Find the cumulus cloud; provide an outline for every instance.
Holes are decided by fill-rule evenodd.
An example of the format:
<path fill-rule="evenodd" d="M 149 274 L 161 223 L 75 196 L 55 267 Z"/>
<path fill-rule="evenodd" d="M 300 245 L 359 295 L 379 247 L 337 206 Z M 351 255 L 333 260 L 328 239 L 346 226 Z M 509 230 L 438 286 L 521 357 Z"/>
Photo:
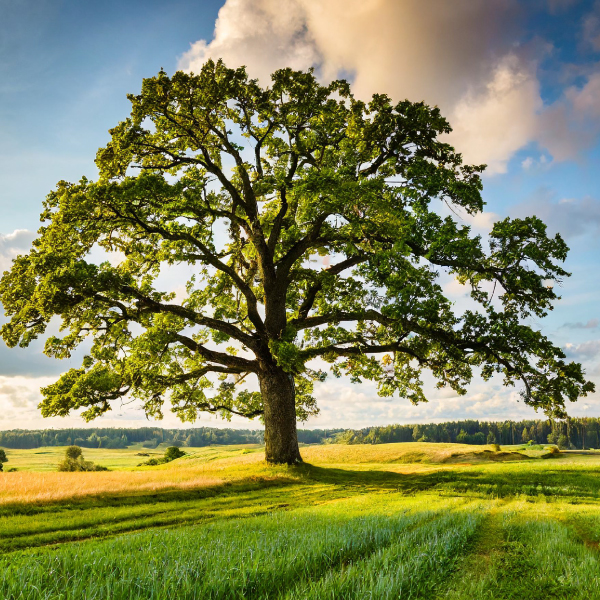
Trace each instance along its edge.
<path fill-rule="evenodd" d="M 10 268 L 13 260 L 17 255 L 26 253 L 29 249 L 35 237 L 35 233 L 24 229 L 18 229 L 8 234 L 0 234 L 0 274 Z"/>
<path fill-rule="evenodd" d="M 284 66 L 302 70 L 314 65 L 323 79 L 345 76 L 352 79 L 354 93 L 365 100 L 376 92 L 383 92 L 398 100 L 406 98 L 439 106 L 454 128 L 450 140 L 464 156 L 466 162 L 488 164 L 488 174 L 506 172 L 508 162 L 515 152 L 534 141 L 549 151 L 555 160 L 574 158 L 600 134 L 600 110 L 595 99 L 600 81 L 600 69 L 591 73 L 583 86 L 570 88 L 552 105 L 544 106 L 536 73 L 537 62 L 551 50 L 551 45 L 539 40 L 523 44 L 525 16 L 523 6 L 514 0 L 491 2 L 484 0 L 434 0 L 424 3 L 419 0 L 328 0 L 227 0 L 218 15 L 212 41 L 198 40 L 180 59 L 179 68 L 197 72 L 208 58 L 221 58 L 230 66 L 247 65 L 250 75 L 268 84 L 271 71 Z M 568 0 L 553 0 L 546 9 L 553 13 L 567 10 L 572 3 Z M 589 15 L 584 28 L 591 40 L 595 40 L 594 13 Z"/>
<path fill-rule="evenodd" d="M 506 172 L 508 161 L 513 154 L 528 143 L 534 135 L 536 128 L 536 115 L 542 108 L 539 85 L 535 75 L 534 65 L 526 65 L 514 54 L 508 54 L 494 69 L 492 78 L 481 91 L 470 90 L 459 101 L 450 113 L 449 120 L 454 130 L 450 135 L 450 140 L 463 154 L 465 161 L 469 163 L 484 163 L 488 165 L 487 173 L 493 174 Z"/>
<path fill-rule="evenodd" d="M 552 156 L 554 160 L 564 160 L 574 158 L 594 144 L 600 132 L 600 70 L 589 74 L 584 85 L 568 87 L 561 98 L 541 112 L 535 124 L 536 131 L 534 137 Z"/>
<path fill-rule="evenodd" d="M 587 341 L 580 344 L 575 344 L 567 343 L 564 347 L 565 353 L 570 357 L 575 357 L 581 359 L 590 359 L 594 358 L 600 354 L 600 340 L 590 340 L 592 341 Z"/>

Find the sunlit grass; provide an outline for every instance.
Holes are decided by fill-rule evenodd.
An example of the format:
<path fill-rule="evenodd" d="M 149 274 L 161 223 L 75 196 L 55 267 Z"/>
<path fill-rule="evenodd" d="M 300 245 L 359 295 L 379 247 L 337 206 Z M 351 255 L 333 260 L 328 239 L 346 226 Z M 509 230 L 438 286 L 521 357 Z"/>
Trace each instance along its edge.
<path fill-rule="evenodd" d="M 131 451 L 85 451 L 86 458 L 95 462 L 112 461 L 113 472 L 69 473 L 22 471 L 0 474 L 0 556 L 0 596 L 1 600 L 219 598 L 345 599 L 350 598 L 505 599 L 600 598 L 598 545 L 600 541 L 600 455 L 563 454 L 549 459 L 491 452 L 490 447 L 416 443 L 372 446 L 312 446 L 301 449 L 306 463 L 299 467 L 267 466 L 261 447 L 220 447 L 189 449 L 186 457 L 158 467 L 136 467 L 130 463 L 141 459 Z M 49 463 L 63 453 L 64 448 L 45 455 Z"/>

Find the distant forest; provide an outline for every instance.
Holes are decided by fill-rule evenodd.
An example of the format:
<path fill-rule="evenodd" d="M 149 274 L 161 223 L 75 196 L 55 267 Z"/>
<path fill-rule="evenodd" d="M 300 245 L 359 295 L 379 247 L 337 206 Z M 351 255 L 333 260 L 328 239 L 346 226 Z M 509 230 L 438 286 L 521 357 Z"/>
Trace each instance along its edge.
<path fill-rule="evenodd" d="M 490 422 L 471 420 L 448 422 L 436 424 L 394 425 L 366 428 L 359 430 L 348 430 L 336 435 L 336 442 L 350 444 L 373 444 L 416 441 L 477 444 L 494 444 L 506 445 L 531 443 L 538 444 L 556 444 L 562 449 L 600 448 L 600 418 L 570 418 L 563 421 L 537 420 Z"/>
<path fill-rule="evenodd" d="M 564 449 L 600 448 L 600 418 L 570 418 L 564 421 L 535 420 L 492 422 L 470 420 L 431 424 L 375 426 L 357 430 L 331 429 L 298 430 L 299 443 L 310 444 L 332 443 L 351 444 L 374 444 L 419 441 L 476 444 L 496 443 L 503 445 L 530 443 L 541 444 L 553 443 Z M 264 432 L 260 430 L 219 429 L 206 427 L 190 429 L 166 429 L 146 427 L 132 429 L 99 428 L 48 430 L 18 430 L 0 431 L 0 447 L 16 449 L 27 449 L 45 446 L 62 446 L 74 444 L 83 447 L 117 449 L 139 444 L 147 448 L 154 448 L 163 443 L 185 447 L 199 447 L 211 445 L 223 445 L 264 443 Z"/>
<path fill-rule="evenodd" d="M 133 444 L 140 444 L 147 448 L 155 448 L 160 444 L 165 443 L 182 447 L 199 447 L 213 445 L 258 444 L 264 443 L 264 432 L 260 430 L 219 429 L 206 427 L 190 429 L 166 429 L 150 427 L 142 428 L 91 428 L 51 430 L 16 430 L 0 431 L 0 447 L 15 449 L 28 449 L 49 446 L 77 445 L 86 448 L 103 448 L 114 449 L 125 448 Z M 339 429 L 330 430 L 299 430 L 299 442 L 304 443 L 322 443 L 345 430 Z"/>

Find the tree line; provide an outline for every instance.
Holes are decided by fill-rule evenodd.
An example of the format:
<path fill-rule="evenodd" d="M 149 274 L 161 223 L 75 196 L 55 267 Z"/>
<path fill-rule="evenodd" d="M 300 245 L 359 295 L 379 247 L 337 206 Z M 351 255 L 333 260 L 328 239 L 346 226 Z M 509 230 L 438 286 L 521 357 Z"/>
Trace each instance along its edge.
<path fill-rule="evenodd" d="M 490 422 L 486 421 L 468 420 L 439 423 L 377 426 L 360 429 L 328 429 L 298 430 L 298 441 L 307 444 L 335 443 L 348 444 L 376 444 L 420 441 L 424 442 L 510 445 L 532 442 L 536 444 L 556 444 L 562 448 L 582 449 L 600 448 L 600 418 L 585 417 L 562 420 L 531 420 Z M 163 443 L 183 447 L 199 447 L 211 445 L 264 444 L 264 434 L 263 430 L 202 428 L 186 429 L 144 428 L 77 428 L 57 430 L 18 430 L 0 431 L 0 448 L 25 449 L 47 446 L 66 446 L 75 445 L 85 448 L 125 448 L 133 444 L 140 444 L 147 448 L 154 448 Z"/>
<path fill-rule="evenodd" d="M 140 444 L 147 448 L 155 448 L 164 442 L 174 446 L 189 447 L 199 447 L 218 444 L 224 445 L 243 444 L 264 444 L 264 432 L 260 430 L 219 429 L 206 427 L 190 429 L 168 429 L 145 427 L 143 428 L 76 428 L 56 430 L 14 430 L 0 431 L 0 447 L 15 449 L 31 449 L 46 446 L 78 446 L 84 448 L 101 448 L 114 449 L 125 448 L 133 444 Z M 318 430 L 299 430 L 299 439 L 301 443 L 321 443 L 325 440 L 333 440 L 343 429 Z"/>
<path fill-rule="evenodd" d="M 425 442 L 479 444 L 489 444 L 496 443 L 501 445 L 522 444 L 531 442 L 537 444 L 555 444 L 564 449 L 579 449 L 600 448 L 600 418 L 568 418 L 564 420 L 531 420 L 490 422 L 486 421 L 470 420 L 426 424 L 377 426 L 356 430 L 346 430 L 336 436 L 336 443 L 355 444 L 375 444 L 420 441 Z"/>

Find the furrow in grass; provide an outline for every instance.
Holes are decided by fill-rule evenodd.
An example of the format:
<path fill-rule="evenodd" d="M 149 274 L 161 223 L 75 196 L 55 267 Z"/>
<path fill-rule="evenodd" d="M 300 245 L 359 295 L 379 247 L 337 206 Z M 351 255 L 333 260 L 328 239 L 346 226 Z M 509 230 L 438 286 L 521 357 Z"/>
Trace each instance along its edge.
<path fill-rule="evenodd" d="M 600 559 L 596 553 L 588 548 L 573 534 L 571 529 L 546 516 L 537 517 L 519 504 L 519 513 L 508 512 L 502 516 L 502 541 L 499 549 L 491 555 L 488 567 L 479 577 L 466 577 L 443 598 L 457 600 L 467 598 L 475 600 L 543 600 L 554 598 L 577 600 L 600 600 Z"/>
<path fill-rule="evenodd" d="M 285 596 L 285 600 L 363 599 L 430 598 L 437 588 L 451 573 L 462 549 L 467 546 L 484 514 L 479 507 L 471 505 L 468 510 L 452 511 L 436 519 L 423 523 L 413 529 L 404 531 L 387 547 L 378 548 L 370 557 L 351 563 L 336 571 L 331 571 L 318 581 L 311 580 L 298 586 Z"/>
<path fill-rule="evenodd" d="M 478 598 L 482 583 L 493 580 L 496 574 L 496 567 L 504 553 L 504 530 L 502 526 L 503 518 L 502 507 L 496 504 L 481 522 L 474 537 L 471 551 L 461 557 L 459 567 L 453 575 L 446 583 L 446 589 L 439 590 L 437 600 L 462 600 L 468 598 Z"/>
<path fill-rule="evenodd" d="M 176 597 L 180 600 L 254 598 L 277 597 L 295 586 L 298 581 L 331 569 L 332 565 L 355 561 L 358 557 L 387 544 L 408 527 L 431 517 L 433 513 L 457 502 L 429 500 L 430 511 L 422 511 L 422 498 L 418 500 L 378 495 L 372 495 L 310 509 L 304 509 L 241 520 L 237 519 L 200 527 L 183 527 L 173 531 L 149 531 L 105 541 L 66 545 L 53 552 L 42 551 L 12 555 L 0 561 L 0 597 L 7 600 L 16 600 L 24 589 L 28 600 L 49 599 L 73 600 L 96 598 L 157 600 Z"/>
<path fill-rule="evenodd" d="M 219 518 L 243 517 L 268 513 L 274 510 L 286 509 L 318 503 L 322 500 L 322 490 L 319 486 L 309 487 L 304 486 L 293 490 L 283 497 L 280 490 L 264 491 L 223 497 L 203 498 L 195 501 L 162 503 L 120 507 L 61 510 L 54 514 L 0 517 L 0 554 L 33 547 L 82 540 L 94 537 L 103 537 L 145 529 L 151 527 L 182 525 L 209 521 Z"/>

